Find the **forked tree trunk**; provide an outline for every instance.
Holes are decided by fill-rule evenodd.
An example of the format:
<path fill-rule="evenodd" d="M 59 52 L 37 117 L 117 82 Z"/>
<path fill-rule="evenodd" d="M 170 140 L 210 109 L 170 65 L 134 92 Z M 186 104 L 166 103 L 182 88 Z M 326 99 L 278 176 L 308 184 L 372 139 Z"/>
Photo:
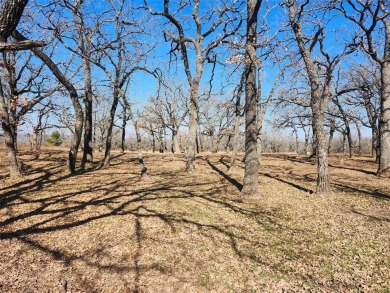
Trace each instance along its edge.
<path fill-rule="evenodd" d="M 258 170 L 259 164 L 258 160 L 257 143 L 258 128 L 256 116 L 257 102 L 256 69 L 257 58 L 256 51 L 257 18 L 258 12 L 262 1 L 251 0 L 247 0 L 247 11 L 248 15 L 247 22 L 246 45 L 245 66 L 245 147 L 245 167 L 243 183 L 243 187 L 241 193 L 244 195 L 259 196 Z"/>
<path fill-rule="evenodd" d="M 381 67 L 381 106 L 379 126 L 379 136 L 380 154 L 379 165 L 377 173 L 378 176 L 390 177 L 390 61 L 386 61 Z M 386 37 L 388 44 L 387 53 L 390 57 L 390 36 Z M 390 33 L 390 27 L 388 32 L 386 29 L 386 33 Z"/>

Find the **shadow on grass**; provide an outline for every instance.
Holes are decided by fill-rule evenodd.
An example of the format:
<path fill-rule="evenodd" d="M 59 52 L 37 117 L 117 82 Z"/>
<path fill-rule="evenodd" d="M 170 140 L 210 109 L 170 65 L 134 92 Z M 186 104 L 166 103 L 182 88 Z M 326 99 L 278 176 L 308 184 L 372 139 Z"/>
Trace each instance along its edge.
<path fill-rule="evenodd" d="M 370 171 L 360 168 L 355 168 L 347 166 L 342 166 L 331 164 L 329 164 L 329 166 L 335 168 L 348 170 L 360 172 L 365 173 L 363 174 L 374 175 L 375 177 L 376 173 L 377 172 Z"/>
<path fill-rule="evenodd" d="M 94 175 L 90 186 L 78 185 L 82 180 L 69 183 L 73 185 L 67 192 L 62 190 L 56 194 L 46 196 L 36 192 L 49 187 L 56 188 L 61 186 L 61 181 L 74 175 L 58 176 L 62 170 L 54 168 L 45 171 L 38 168 L 36 171 L 43 174 L 37 178 L 14 185 L 4 193 L 0 193 L 3 209 L 15 205 L 24 205 L 25 211 L 19 214 L 8 213 L 0 223 L 0 240 L 15 239 L 49 256 L 54 260 L 61 260 L 65 266 L 74 267 L 77 262 L 82 262 L 87 266 L 103 271 L 120 273 L 133 272 L 134 277 L 127 285 L 135 292 L 142 291 L 141 276 L 150 270 L 158 271 L 162 274 L 171 274 L 170 268 L 163 264 L 156 262 L 149 265 L 142 265 L 142 255 L 144 234 L 143 219 L 157 219 L 168 225 L 174 234 L 177 228 L 183 230 L 195 228 L 205 237 L 214 239 L 211 233 L 221 235 L 216 238 L 221 237 L 226 238 L 234 254 L 243 260 L 249 258 L 274 269 L 280 269 L 272 264 L 254 258 L 253 254 L 242 248 L 242 243 L 248 243 L 252 246 L 263 246 L 257 239 L 247 235 L 234 224 L 210 223 L 207 218 L 203 220 L 190 212 L 185 215 L 174 210 L 161 211 L 154 208 L 153 202 L 190 200 L 194 204 L 211 205 L 255 221 L 258 225 L 270 230 L 289 230 L 293 229 L 279 223 L 279 217 L 275 212 L 246 208 L 241 204 L 227 198 L 216 196 L 218 185 L 215 181 L 199 182 L 180 182 L 176 173 L 154 181 L 146 186 L 135 187 L 133 191 L 123 190 L 125 184 L 136 186 L 138 177 L 116 179 L 113 175 L 108 182 L 98 179 L 99 173 Z M 87 255 L 74 253 L 44 243 L 38 235 L 43 235 L 58 231 L 65 231 L 107 218 L 114 218 L 132 215 L 130 224 L 134 225 L 134 234 L 135 248 L 132 265 L 124 265 L 113 258 L 109 264 L 99 259 L 92 259 L 92 255 L 98 255 L 110 247 L 94 248 Z M 76 270 L 71 270 L 76 274 L 80 274 L 79 284 L 84 290 L 93 291 L 99 286 L 93 282 L 81 279 L 81 273 Z M 221 176 L 240 189 L 240 184 L 228 176 L 207 159 L 207 164 Z M 87 173 L 80 173 L 80 178 Z M 203 192 L 201 187 L 207 187 Z M 85 194 L 92 194 L 86 198 Z"/>
<path fill-rule="evenodd" d="M 294 183 L 283 179 L 276 176 L 274 176 L 270 174 L 262 172 L 260 172 L 258 173 L 266 177 L 277 180 L 278 181 L 289 185 L 297 189 L 308 193 L 313 194 L 313 191 L 311 190 Z"/>
<path fill-rule="evenodd" d="M 215 171 L 221 176 L 225 179 L 230 183 L 236 187 L 240 192 L 244 186 L 239 182 L 225 173 L 213 164 L 211 163 L 209 159 L 206 159 L 207 164 Z"/>
<path fill-rule="evenodd" d="M 372 220 L 379 221 L 390 222 L 390 218 L 383 217 L 383 216 L 368 214 L 362 212 L 357 210 L 354 208 L 352 208 L 351 211 L 352 213 L 360 215 L 368 218 Z"/>
<path fill-rule="evenodd" d="M 97 171 L 87 187 L 81 185 L 77 188 L 80 183 L 76 178 L 74 183 L 76 191 L 62 192 L 52 196 L 28 196 L 29 191 L 40 191 L 48 187 L 54 187 L 63 180 L 73 175 L 56 177 L 61 171 L 54 168 L 47 170 L 37 169 L 42 175 L 37 178 L 15 185 L 4 193 L 0 193 L 0 199 L 9 199 L 0 203 L 5 209 L 18 199 L 24 205 L 32 204 L 29 211 L 14 215 L 9 214 L 5 220 L 0 223 L 0 239 L 16 239 L 48 255 L 55 260 L 62 260 L 66 266 L 72 267 L 76 261 L 81 261 L 88 266 L 103 271 L 122 273 L 130 271 L 135 274 L 128 284 L 134 292 L 142 291 L 141 276 L 150 270 L 155 270 L 163 274 L 172 275 L 170 269 L 163 264 L 156 262 L 150 265 L 142 265 L 142 250 L 145 249 L 143 221 L 147 219 L 155 219 L 161 221 L 175 233 L 178 229 L 191 232 L 194 227 L 209 239 L 226 239 L 231 251 L 244 262 L 250 260 L 267 267 L 274 272 L 289 275 L 296 279 L 317 282 L 316 277 L 309 277 L 282 265 L 268 261 L 245 247 L 260 247 L 270 245 L 242 231 L 247 227 L 239 227 L 238 224 L 210 223 L 209 219 L 197 219 L 190 210 L 186 215 L 172 208 L 160 212 L 154 203 L 172 201 L 179 204 L 183 199 L 191 200 L 194 205 L 202 204 L 208 206 L 212 204 L 219 209 L 234 213 L 235 216 L 251 220 L 254 226 L 279 236 L 280 231 L 292 236 L 285 241 L 295 241 L 295 245 L 302 243 L 304 247 L 310 245 L 303 239 L 296 240 L 293 235 L 301 231 L 297 231 L 282 222 L 283 216 L 277 209 L 270 211 L 260 207 L 251 209 L 245 203 L 241 204 L 228 198 L 223 198 L 218 192 L 218 180 L 202 182 L 187 182 L 174 171 L 159 172 L 161 178 L 143 186 L 138 186 L 138 176 L 118 177 L 112 176 L 109 181 L 99 180 Z M 135 242 L 135 251 L 132 258 L 133 262 L 130 266 L 122 265 L 114 259 L 108 264 L 100 260 L 92 260 L 91 254 L 99 255 L 106 247 L 93 250 L 90 255 L 73 253 L 45 245 L 35 236 L 58 231 L 67 231 L 101 219 L 122 217 L 132 215 L 130 225 L 134 225 L 134 235 L 131 235 Z M 215 164 L 206 158 L 202 158 L 207 165 L 239 190 L 243 187 L 239 182 L 226 174 Z M 261 174 L 290 185 L 298 189 L 311 193 L 312 191 L 298 185 L 268 174 Z M 95 291 L 99 285 L 81 280 L 81 284 L 86 291 Z M 283 247 L 283 243 L 277 247 L 279 253 L 289 254 L 288 248 Z M 127 185 L 133 186 L 134 190 L 122 190 Z M 113 169 L 113 175 L 121 171 Z M 82 196 L 85 194 L 92 194 L 87 198 Z M 79 173 L 80 177 L 89 173 Z M 202 191 L 201 187 L 210 187 Z M 210 231 L 218 236 L 210 235 Z M 146 204 L 151 203 L 152 208 Z"/>
<path fill-rule="evenodd" d="M 387 200 L 390 200 L 390 195 L 376 190 L 370 191 L 372 190 L 359 189 L 361 188 L 354 187 L 336 182 L 332 182 L 332 185 L 336 187 L 336 189 L 337 189 L 343 192 L 355 193 L 359 193 L 363 195 L 367 195 L 375 198 Z"/>

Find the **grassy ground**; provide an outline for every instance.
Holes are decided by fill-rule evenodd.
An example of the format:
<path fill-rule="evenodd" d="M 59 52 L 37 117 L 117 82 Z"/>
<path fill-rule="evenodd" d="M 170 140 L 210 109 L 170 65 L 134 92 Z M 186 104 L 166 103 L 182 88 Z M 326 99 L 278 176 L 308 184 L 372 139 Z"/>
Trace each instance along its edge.
<path fill-rule="evenodd" d="M 343 159 L 339 157 L 332 157 L 331 168 L 333 194 L 326 198 L 313 195 L 316 168 L 313 162 L 302 156 L 288 154 L 264 156 L 260 173 L 261 198 L 241 198 L 239 194 L 243 173 L 242 161 L 230 175 L 226 171 L 229 158 L 226 154 L 205 154 L 197 157 L 197 171 L 193 176 L 184 173 L 185 157 L 166 154 L 147 154 L 144 159 L 150 173 L 148 179 L 141 181 L 135 154 L 115 154 L 110 169 L 90 170 L 71 177 L 65 173 L 66 152 L 46 150 L 39 160 L 34 160 L 32 154 L 23 153 L 21 157 L 27 175 L 22 180 L 12 181 L 5 176 L 7 170 L 5 154 L 1 154 L 0 183 L 0 292 L 256 292 L 390 292 L 390 180 L 374 177 L 375 165 L 370 158 Z"/>

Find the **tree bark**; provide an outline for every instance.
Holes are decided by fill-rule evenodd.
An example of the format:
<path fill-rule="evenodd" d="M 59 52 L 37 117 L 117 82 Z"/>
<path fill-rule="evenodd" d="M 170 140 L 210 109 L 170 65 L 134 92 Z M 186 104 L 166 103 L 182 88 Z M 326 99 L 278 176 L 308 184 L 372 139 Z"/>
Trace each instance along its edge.
<path fill-rule="evenodd" d="M 93 98 L 91 78 L 91 67 L 90 62 L 87 58 L 83 58 L 84 67 L 85 93 L 84 103 L 85 107 L 84 135 L 83 155 L 82 162 L 82 167 L 83 169 L 88 161 L 93 161 L 93 149 L 92 145 L 93 141 L 92 142 L 93 136 Z"/>
<path fill-rule="evenodd" d="M 310 84 L 311 94 L 310 107 L 311 105 L 312 115 L 313 138 L 317 163 L 317 182 L 316 193 L 320 195 L 323 194 L 327 194 L 330 190 L 330 181 L 328 167 L 328 155 L 325 140 L 325 134 L 324 123 L 326 106 L 329 95 L 329 85 L 331 81 L 331 72 L 327 72 L 327 77 L 322 86 L 316 69 L 317 67 L 311 58 L 310 51 L 306 46 L 305 38 L 302 32 L 300 21 L 296 18 L 295 5 L 294 7 L 295 1 L 285 1 L 285 2 L 289 10 L 289 21 L 295 36 L 300 54 L 304 62 Z M 300 7 L 303 9 L 304 5 Z"/>
<path fill-rule="evenodd" d="M 390 61 L 382 63 L 381 70 L 381 97 L 379 129 L 379 140 L 380 154 L 379 165 L 377 175 L 389 178 L 390 176 Z M 388 42 L 387 54 L 390 58 L 390 36 L 387 36 Z M 390 29 L 385 31 L 390 34 Z"/>
<path fill-rule="evenodd" d="M 12 178 L 21 176 L 22 174 L 20 169 L 20 165 L 17 156 L 17 151 L 16 144 L 17 144 L 15 135 L 16 129 L 13 130 L 13 123 L 10 119 L 7 109 L 4 94 L 2 85 L 0 80 L 0 105 L 1 109 L 0 118 L 3 131 L 3 136 L 8 158 L 9 162 L 10 177 Z"/>
<path fill-rule="evenodd" d="M 0 42 L 6 42 L 8 38 L 11 34 L 16 28 L 19 22 L 25 8 L 29 0 L 6 0 L 3 6 L 2 5 L 2 10 L 0 16 Z M 28 40 L 23 40 L 24 42 Z"/>
<path fill-rule="evenodd" d="M 243 90 L 245 79 L 245 71 L 244 71 L 241 77 L 240 82 L 237 89 L 235 105 L 235 115 L 234 130 L 232 144 L 232 151 L 230 163 L 228 170 L 229 171 L 231 171 L 235 166 L 238 151 L 239 147 L 238 143 L 240 134 L 241 111 L 241 98 Z"/>
<path fill-rule="evenodd" d="M 110 111 L 110 115 L 108 123 L 106 141 L 105 152 L 104 157 L 102 161 L 102 167 L 107 169 L 110 165 L 111 158 L 112 138 L 114 124 L 115 116 L 116 111 L 119 100 L 119 91 L 116 87 L 114 90 L 113 96 L 113 100 Z"/>
<path fill-rule="evenodd" d="M 125 152 L 125 142 L 126 130 L 127 118 L 126 111 L 126 107 L 123 108 L 122 124 L 122 128 L 121 143 L 121 149 L 123 155 Z"/>
<path fill-rule="evenodd" d="M 298 131 L 296 126 L 293 122 L 293 131 L 295 135 L 295 151 L 297 155 L 299 152 L 299 140 Z"/>
<path fill-rule="evenodd" d="M 256 111 L 258 99 L 256 81 L 256 68 L 257 58 L 256 49 L 257 19 L 259 9 L 262 1 L 251 0 L 247 0 L 247 12 L 248 14 L 246 38 L 245 71 L 245 152 L 245 167 L 243 183 L 243 187 L 241 193 L 244 195 L 259 196 L 258 167 L 259 167 L 257 147 L 257 134 L 258 136 L 257 115 Z"/>
<path fill-rule="evenodd" d="M 330 125 L 329 137 L 328 144 L 328 154 L 332 154 L 331 153 L 333 149 L 333 142 L 334 134 L 336 130 L 336 126 L 333 120 L 332 122 L 331 120 Z"/>
<path fill-rule="evenodd" d="M 172 131 L 172 152 L 175 153 L 179 153 L 181 152 L 178 139 L 177 134 L 177 129 L 175 125 Z"/>
<path fill-rule="evenodd" d="M 325 117 L 324 113 L 325 111 L 323 101 L 321 101 L 322 97 L 319 97 L 314 94 L 312 98 L 313 123 L 313 127 L 314 133 L 316 137 L 315 141 L 317 142 L 316 146 L 317 168 L 317 183 L 316 192 L 319 194 L 327 194 L 330 190 L 330 183 L 328 163 L 328 154 L 325 141 L 325 136 L 324 121 Z"/>
<path fill-rule="evenodd" d="M 188 144 L 187 149 L 187 156 L 186 171 L 192 173 L 195 169 L 195 161 L 197 141 L 198 119 L 198 110 L 199 112 L 198 105 L 199 101 L 198 92 L 198 81 L 193 80 L 190 91 L 190 99 L 189 122 Z"/>

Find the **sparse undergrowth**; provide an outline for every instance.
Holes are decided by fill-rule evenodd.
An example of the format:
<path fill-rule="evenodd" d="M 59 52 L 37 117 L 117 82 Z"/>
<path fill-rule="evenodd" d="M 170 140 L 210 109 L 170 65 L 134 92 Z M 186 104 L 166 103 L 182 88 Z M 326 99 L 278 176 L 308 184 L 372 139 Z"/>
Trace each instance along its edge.
<path fill-rule="evenodd" d="M 227 173 L 228 156 L 224 154 L 204 154 L 198 157 L 195 175 L 186 175 L 184 155 L 145 154 L 145 162 L 150 172 L 148 179 L 141 182 L 135 154 L 116 154 L 110 169 L 90 170 L 71 177 L 64 172 L 65 152 L 47 151 L 37 161 L 32 154 L 25 153 L 21 156 L 27 176 L 13 183 L 6 176 L 5 158 L 2 154 L 0 182 L 0 292 L 86 291 L 121 292 L 280 292 L 284 291 L 339 292 L 350 291 L 373 292 L 390 292 L 390 180 L 374 177 L 375 165 L 368 157 L 342 161 L 336 157 L 332 158 L 331 170 L 333 193 L 330 197 L 318 197 L 311 192 L 314 188 L 315 166 L 303 157 L 294 155 L 265 155 L 260 170 L 261 198 L 243 198 L 238 195 L 243 172 L 241 162 L 232 173 Z"/>

